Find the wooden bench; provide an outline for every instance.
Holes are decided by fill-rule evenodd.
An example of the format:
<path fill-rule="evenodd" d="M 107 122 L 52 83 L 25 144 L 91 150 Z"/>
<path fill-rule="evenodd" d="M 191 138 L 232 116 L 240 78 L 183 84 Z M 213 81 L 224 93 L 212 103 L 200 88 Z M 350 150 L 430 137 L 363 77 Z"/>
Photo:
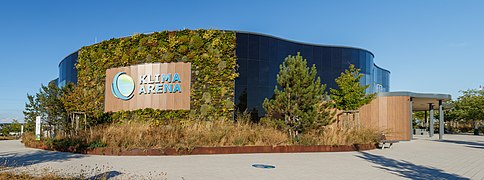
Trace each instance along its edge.
<path fill-rule="evenodd" d="M 392 147 L 393 143 L 397 143 L 400 141 L 394 140 L 387 140 L 385 135 L 383 133 L 380 138 L 379 147 L 380 145 L 381 149 L 384 149 L 385 147 L 390 148 Z M 386 145 L 388 146 L 385 146 Z"/>

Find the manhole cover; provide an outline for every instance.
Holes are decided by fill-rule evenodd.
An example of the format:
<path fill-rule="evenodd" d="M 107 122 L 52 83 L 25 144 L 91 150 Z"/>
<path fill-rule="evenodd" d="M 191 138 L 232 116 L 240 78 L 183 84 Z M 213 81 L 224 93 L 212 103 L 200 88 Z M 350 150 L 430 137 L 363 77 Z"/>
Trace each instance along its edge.
<path fill-rule="evenodd" d="M 256 168 L 271 169 L 275 168 L 276 167 L 272 165 L 258 164 L 253 164 L 252 166 Z"/>

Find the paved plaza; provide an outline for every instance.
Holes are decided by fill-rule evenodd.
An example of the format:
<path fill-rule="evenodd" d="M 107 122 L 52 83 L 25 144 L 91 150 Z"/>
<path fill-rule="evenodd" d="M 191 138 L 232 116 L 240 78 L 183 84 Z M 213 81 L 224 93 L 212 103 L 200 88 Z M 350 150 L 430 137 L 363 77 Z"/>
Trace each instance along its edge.
<path fill-rule="evenodd" d="M 127 179 L 246 179 L 400 179 L 404 178 L 417 179 L 484 179 L 484 136 L 458 135 L 445 135 L 445 140 L 440 141 L 423 136 L 416 136 L 414 141 L 396 143 L 391 149 L 379 149 L 361 152 L 311 153 L 265 154 L 206 155 L 180 156 L 106 156 L 86 155 L 46 151 L 26 148 L 18 141 L 0 141 L 0 160 L 6 166 L 20 171 L 37 172 L 53 171 L 74 175 L 82 174 L 86 177 L 95 177 L 105 171 L 108 177 Z M 254 168 L 252 164 L 264 164 L 276 166 L 272 169 Z"/>

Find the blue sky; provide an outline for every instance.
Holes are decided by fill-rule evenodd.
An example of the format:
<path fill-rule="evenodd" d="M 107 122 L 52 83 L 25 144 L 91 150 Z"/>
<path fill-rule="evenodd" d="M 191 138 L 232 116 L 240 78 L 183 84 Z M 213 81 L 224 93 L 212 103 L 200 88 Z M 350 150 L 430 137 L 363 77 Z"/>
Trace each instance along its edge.
<path fill-rule="evenodd" d="M 427 0 L 383 1 L 271 1 L 249 0 L 229 2 L 225 1 L 101 1 L 28 1 L 19 0 L 2 2 L 0 6 L 0 59 L 1 65 L 0 76 L 2 80 L 0 84 L 0 122 L 11 118 L 22 119 L 27 93 L 33 94 L 38 91 L 41 83 L 45 84 L 58 76 L 58 62 L 67 55 L 83 46 L 92 44 L 97 41 L 140 33 L 167 30 L 209 28 L 259 32 L 297 41 L 324 44 L 354 46 L 370 50 L 375 54 L 375 63 L 391 71 L 390 87 L 392 91 L 406 90 L 420 92 L 450 93 L 454 98 L 460 95 L 459 91 L 484 85 L 483 75 L 484 57 L 484 1 L 472 0 L 465 1 Z"/>

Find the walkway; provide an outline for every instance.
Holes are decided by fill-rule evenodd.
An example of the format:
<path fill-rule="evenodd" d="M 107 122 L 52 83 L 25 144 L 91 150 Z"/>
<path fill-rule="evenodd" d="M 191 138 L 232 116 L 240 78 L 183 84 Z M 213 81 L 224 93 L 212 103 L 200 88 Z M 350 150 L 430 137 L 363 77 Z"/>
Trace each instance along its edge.
<path fill-rule="evenodd" d="M 71 175 L 77 175 L 82 174 L 86 177 L 98 176 L 102 172 L 108 172 L 108 177 L 140 179 L 146 178 L 159 179 L 264 179 L 395 179 L 400 178 L 423 179 L 484 179 L 484 136 L 445 135 L 445 141 L 416 136 L 416 141 L 396 143 L 392 149 L 379 150 L 380 149 L 363 152 L 317 153 L 273 154 L 206 155 L 182 156 L 158 156 L 132 157 L 83 155 L 48 151 L 26 148 L 18 141 L 0 141 L 0 162 L 8 161 L 4 165 L 8 167 L 22 166 L 16 169 L 42 172 L 45 167 L 51 171 L 67 173 Z M 267 164 L 277 166 L 273 169 L 261 169 L 252 167 L 253 164 Z"/>

